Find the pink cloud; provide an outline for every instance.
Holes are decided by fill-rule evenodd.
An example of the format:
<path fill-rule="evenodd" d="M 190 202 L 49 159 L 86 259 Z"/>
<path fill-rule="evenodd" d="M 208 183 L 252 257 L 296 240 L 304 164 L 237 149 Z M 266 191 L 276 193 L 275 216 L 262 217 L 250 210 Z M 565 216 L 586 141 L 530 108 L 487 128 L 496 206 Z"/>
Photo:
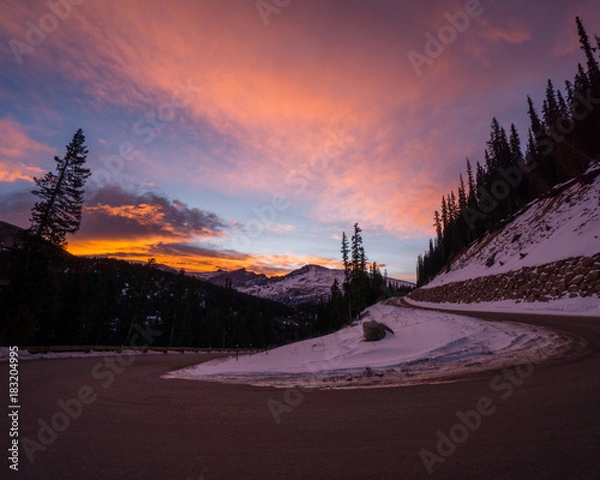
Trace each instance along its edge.
<path fill-rule="evenodd" d="M 39 157 L 46 157 L 51 159 L 55 153 L 55 149 L 49 146 L 35 140 L 29 136 L 25 127 L 18 122 L 9 117 L 0 118 L 0 182 L 13 182 L 17 180 L 24 180 L 33 181 L 33 176 L 41 176 L 45 171 L 37 165 L 44 162 Z"/>
<path fill-rule="evenodd" d="M 486 124 L 495 113 L 495 92 L 518 74 L 512 58 L 516 50 L 530 48 L 534 37 L 532 14 L 518 20 L 511 9 L 487 11 L 445 51 L 419 79 L 405 56 L 410 49 L 423 50 L 426 30 L 437 31 L 448 11 L 458 11 L 465 2 L 389 6 L 389 23 L 373 8 L 346 5 L 342 10 L 330 10 L 320 2 L 294 3 L 265 28 L 252 2 L 242 2 L 234 9 L 226 2 L 106 2 L 83 2 L 33 54 L 26 66 L 39 73 L 59 71 L 93 98 L 93 107 L 101 111 L 116 107 L 138 116 L 159 112 L 160 106 L 172 104 L 181 83 L 192 85 L 186 105 L 176 109 L 176 117 L 161 136 L 173 146 L 168 159 L 150 143 L 129 167 L 138 182 L 183 181 L 199 189 L 208 187 L 233 197 L 256 198 L 257 206 L 279 192 L 287 193 L 312 219 L 324 221 L 364 222 L 400 237 L 431 233 L 431 216 L 442 194 L 455 185 L 472 141 L 461 136 L 477 122 Z M 311 160 L 325 151 L 329 132 L 342 129 L 355 140 L 324 169 L 311 169 Z M 27 18 L 37 19 L 46 8 L 42 2 L 30 8 L 14 6 L 18 13 L 6 28 L 14 36 Z M 486 114 L 472 115 L 462 128 L 447 111 L 457 103 Z M 296 174 L 307 181 L 302 192 L 285 180 Z M 180 145 L 180 138 L 193 138 L 195 145 Z M 532 76 L 539 73 L 542 67 L 528 64 Z M 246 211 L 253 205 L 241 205 L 239 211 Z"/>

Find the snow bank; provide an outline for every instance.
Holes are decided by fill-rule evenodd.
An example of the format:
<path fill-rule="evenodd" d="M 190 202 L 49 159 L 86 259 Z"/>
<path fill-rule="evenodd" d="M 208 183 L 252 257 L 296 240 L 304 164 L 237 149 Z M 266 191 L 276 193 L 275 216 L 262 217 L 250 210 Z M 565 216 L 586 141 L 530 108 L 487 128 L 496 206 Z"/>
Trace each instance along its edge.
<path fill-rule="evenodd" d="M 585 316 L 596 317 L 600 318 L 600 300 L 596 297 L 592 297 L 584 298 L 580 297 L 555 299 L 544 302 L 527 302 L 511 300 L 496 301 L 494 302 L 460 303 L 441 302 L 443 303 L 418 302 L 408 297 L 403 298 L 408 304 L 421 307 L 439 309 L 447 309 L 459 311 L 480 312 L 535 313 L 533 314 L 556 315 Z"/>
<path fill-rule="evenodd" d="M 169 373 L 162 377 L 281 387 L 297 385 L 309 388 L 350 388 L 380 386 L 398 386 L 422 383 L 434 383 L 455 380 L 462 376 L 470 376 L 512 365 L 542 361 L 562 355 L 572 347 L 571 340 L 543 328 L 510 323 L 492 323 L 453 314 L 427 311 L 378 304 L 367 309 L 363 321 L 375 319 L 391 327 L 396 335 L 387 334 L 380 342 L 364 342 L 362 335 L 362 327 L 360 323 L 323 337 L 298 342 L 255 355 L 215 360 Z"/>

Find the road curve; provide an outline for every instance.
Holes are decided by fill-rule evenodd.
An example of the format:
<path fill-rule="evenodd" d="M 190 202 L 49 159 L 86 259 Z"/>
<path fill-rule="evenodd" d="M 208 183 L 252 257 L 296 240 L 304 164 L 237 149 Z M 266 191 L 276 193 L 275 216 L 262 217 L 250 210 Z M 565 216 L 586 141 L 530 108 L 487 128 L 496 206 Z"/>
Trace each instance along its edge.
<path fill-rule="evenodd" d="M 505 479 L 539 479 L 596 480 L 600 475 L 600 319 L 592 318 L 507 314 L 460 313 L 490 320 L 508 320 L 547 326 L 587 339 L 592 349 L 583 357 L 545 367 L 525 366 L 495 377 L 448 384 L 381 389 L 313 391 L 287 390 L 159 378 L 165 372 L 214 358 L 210 355 L 157 355 L 105 360 L 98 358 L 29 361 L 20 363 L 19 470 L 1 478 L 58 480 L 77 479 L 172 479 L 176 480 L 249 479 Z M 2 385 L 8 385 L 7 363 L 2 363 Z M 7 416 L 3 415 L 4 432 L 8 432 Z M 4 447 L 8 448 L 8 435 L 2 434 Z"/>

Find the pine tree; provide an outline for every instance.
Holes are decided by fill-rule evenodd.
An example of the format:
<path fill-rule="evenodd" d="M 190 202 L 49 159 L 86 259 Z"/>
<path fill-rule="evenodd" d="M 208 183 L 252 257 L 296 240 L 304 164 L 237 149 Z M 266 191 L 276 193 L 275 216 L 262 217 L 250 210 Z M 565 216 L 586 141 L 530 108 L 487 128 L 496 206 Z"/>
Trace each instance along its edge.
<path fill-rule="evenodd" d="M 590 89 L 591 83 L 590 85 L 590 80 L 581 63 L 579 63 L 578 66 L 577 73 L 575 77 L 574 86 L 575 95 L 574 104 L 577 103 L 575 98 L 579 95 L 584 95 L 587 90 Z"/>
<path fill-rule="evenodd" d="M 528 108 L 528 113 L 530 120 L 531 126 L 531 130 L 534 136 L 534 138 L 541 133 L 544 133 L 544 128 L 543 130 L 542 124 L 534 107 L 533 102 L 530 96 L 528 94 L 527 98 Z"/>
<path fill-rule="evenodd" d="M 588 103 L 587 97 L 594 98 L 600 97 L 600 68 L 594 54 L 594 50 L 591 46 L 589 38 L 582 23 L 581 19 L 577 16 L 576 20 L 581 48 L 584 52 L 586 57 L 587 73 L 580 66 L 575 82 L 576 91 L 575 95 L 579 98 L 579 115 L 584 115 L 578 131 L 574 137 L 576 146 L 578 150 L 573 156 L 575 159 L 571 161 L 578 167 L 579 172 L 584 171 L 591 159 L 600 155 L 600 141 L 597 134 L 600 124 L 600 110 L 593 108 L 588 112 L 584 111 L 590 107 L 584 104 Z M 599 43 L 597 37 L 595 42 Z"/>
<path fill-rule="evenodd" d="M 477 191 L 472 168 L 469 160 L 467 157 L 466 161 L 467 165 L 467 176 L 468 190 L 467 203 L 470 208 L 475 208 L 477 203 Z"/>
<path fill-rule="evenodd" d="M 515 209 L 510 213 L 514 213 L 516 209 L 521 207 L 529 201 L 529 190 L 530 188 L 527 176 L 523 174 L 524 160 L 521 148 L 521 142 L 520 137 L 514 124 L 511 124 L 510 131 L 510 136 L 509 143 L 510 147 L 511 165 L 518 168 L 520 170 L 512 170 L 515 172 L 520 172 L 512 191 L 511 194 L 511 200 L 515 203 L 511 206 Z"/>
<path fill-rule="evenodd" d="M 535 155 L 530 159 L 532 164 L 536 164 L 540 178 L 539 186 L 545 186 L 552 187 L 558 182 L 557 175 L 556 161 L 552 154 L 554 147 L 554 142 L 548 133 L 545 127 L 540 120 L 534 106 L 531 98 L 527 95 L 528 107 L 528 111 L 531 125 L 530 129 L 535 141 L 535 149 L 530 152 Z"/>
<path fill-rule="evenodd" d="M 449 222 L 449 215 L 445 196 L 442 196 L 441 209 L 442 214 L 441 218 L 442 222 L 442 231 L 444 236 L 448 235 L 447 234 Z"/>
<path fill-rule="evenodd" d="M 350 280 L 350 272 L 349 253 L 349 249 L 348 240 L 344 231 L 342 237 L 342 245 L 341 250 L 345 276 L 345 280 L 344 285 L 348 284 Z"/>
<path fill-rule="evenodd" d="M 436 231 L 436 235 L 438 244 L 441 244 L 443 236 L 441 221 L 440 215 L 437 209 L 434 213 L 434 226 Z"/>
<path fill-rule="evenodd" d="M 434 213 L 435 239 L 429 241 L 429 250 L 417 258 L 417 281 L 419 286 L 428 282 L 473 238 L 480 238 L 486 232 L 498 227 L 506 216 L 547 191 L 555 185 L 585 172 L 591 162 L 600 156 L 600 109 L 596 107 L 600 93 L 600 67 L 597 57 L 600 50 L 600 36 L 594 35 L 596 47 L 592 47 L 581 20 L 578 16 L 576 20 L 582 50 L 585 55 L 587 69 L 579 63 L 574 82 L 566 80 L 564 94 L 548 79 L 541 115 L 536 112 L 531 98 L 527 96 L 527 110 L 530 122 L 525 156 L 521 149 L 521 141 L 513 123 L 510 128 L 510 135 L 501 127 L 497 119 L 493 118 L 491 125 L 491 134 L 484 150 L 484 161 L 473 170 L 467 158 L 467 179 L 461 175 L 457 196 L 454 191 L 442 196 L 441 210 Z M 456 220 L 462 216 L 470 230 L 466 231 L 463 224 Z"/>
<path fill-rule="evenodd" d="M 459 176 L 458 200 L 458 204 L 459 212 L 463 210 L 467 205 L 467 197 L 466 190 L 462 173 Z"/>
<path fill-rule="evenodd" d="M 353 277 L 357 277 L 365 269 L 361 269 L 363 262 L 364 254 L 364 250 L 362 246 L 362 238 L 361 233 L 362 231 L 357 223 L 355 223 L 354 228 L 354 233 L 351 239 L 352 243 L 352 273 Z"/>
<path fill-rule="evenodd" d="M 567 103 L 561 91 L 557 89 L 557 98 L 559 110 L 560 117 L 569 118 L 569 110 L 567 106 Z"/>
<path fill-rule="evenodd" d="M 574 96 L 573 83 L 568 80 L 565 81 L 566 101 L 567 103 L 571 108 L 574 104 Z M 570 113 L 572 112 L 568 112 L 566 113 Z"/>
<path fill-rule="evenodd" d="M 80 128 L 75 134 L 70 144 L 66 146 L 66 154 L 64 158 L 54 157 L 56 164 L 56 173 L 49 172 L 39 179 L 34 177 L 34 181 L 38 188 L 31 193 L 42 199 L 35 204 L 32 210 L 30 232 L 58 246 L 65 247 L 67 242 L 65 238 L 67 233 L 74 234 L 79 230 L 81 220 L 85 182 L 90 175 L 90 170 L 84 167 L 88 152 L 82 130 Z"/>
<path fill-rule="evenodd" d="M 600 89 L 600 68 L 593 54 L 593 50 L 590 44 L 589 38 L 581 21 L 580 17 L 576 17 L 576 21 L 578 32 L 580 38 L 581 48 L 584 52 L 586 57 L 587 63 L 589 80 L 590 80 L 593 93 L 598 93 L 598 89 Z"/>
<path fill-rule="evenodd" d="M 556 128 L 560 114 L 560 110 L 554 87 L 552 82 L 550 79 L 547 82 L 546 97 L 543 109 L 544 119 L 547 126 L 549 129 Z"/>

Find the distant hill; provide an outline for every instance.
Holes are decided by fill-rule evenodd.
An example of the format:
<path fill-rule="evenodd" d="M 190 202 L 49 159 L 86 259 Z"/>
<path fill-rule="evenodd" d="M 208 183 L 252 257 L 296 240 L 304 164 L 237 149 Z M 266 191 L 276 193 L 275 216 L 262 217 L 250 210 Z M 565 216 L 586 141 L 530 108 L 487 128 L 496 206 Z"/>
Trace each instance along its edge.
<path fill-rule="evenodd" d="M 138 345 L 146 341 L 155 346 L 223 347 L 250 346 L 261 348 L 286 342 L 309 333 L 310 319 L 279 303 L 221 287 L 187 275 L 180 275 L 151 264 L 141 264 L 108 258 L 90 258 L 68 255 L 58 255 L 51 249 L 23 249 L 0 249 L 0 345 L 18 344 L 43 345 Z M 150 328 L 156 334 L 151 338 L 147 336 L 141 341 L 133 334 Z"/>
<path fill-rule="evenodd" d="M 336 278 L 341 286 L 344 280 L 344 271 L 340 269 L 331 269 L 317 265 L 310 264 L 304 266 L 285 275 L 269 277 L 242 269 L 227 272 L 221 271 L 197 274 L 198 277 L 223 287 L 229 279 L 233 288 L 241 292 L 256 296 L 273 300 L 289 305 L 297 305 L 305 303 L 315 303 L 322 299 L 328 298 L 332 284 Z M 393 279 L 388 279 L 396 288 L 414 288 L 415 284 L 401 280 Z"/>
<path fill-rule="evenodd" d="M 0 247 L 8 247 L 14 244 L 14 243 L 19 233 L 24 230 L 22 228 L 0 220 Z"/>

